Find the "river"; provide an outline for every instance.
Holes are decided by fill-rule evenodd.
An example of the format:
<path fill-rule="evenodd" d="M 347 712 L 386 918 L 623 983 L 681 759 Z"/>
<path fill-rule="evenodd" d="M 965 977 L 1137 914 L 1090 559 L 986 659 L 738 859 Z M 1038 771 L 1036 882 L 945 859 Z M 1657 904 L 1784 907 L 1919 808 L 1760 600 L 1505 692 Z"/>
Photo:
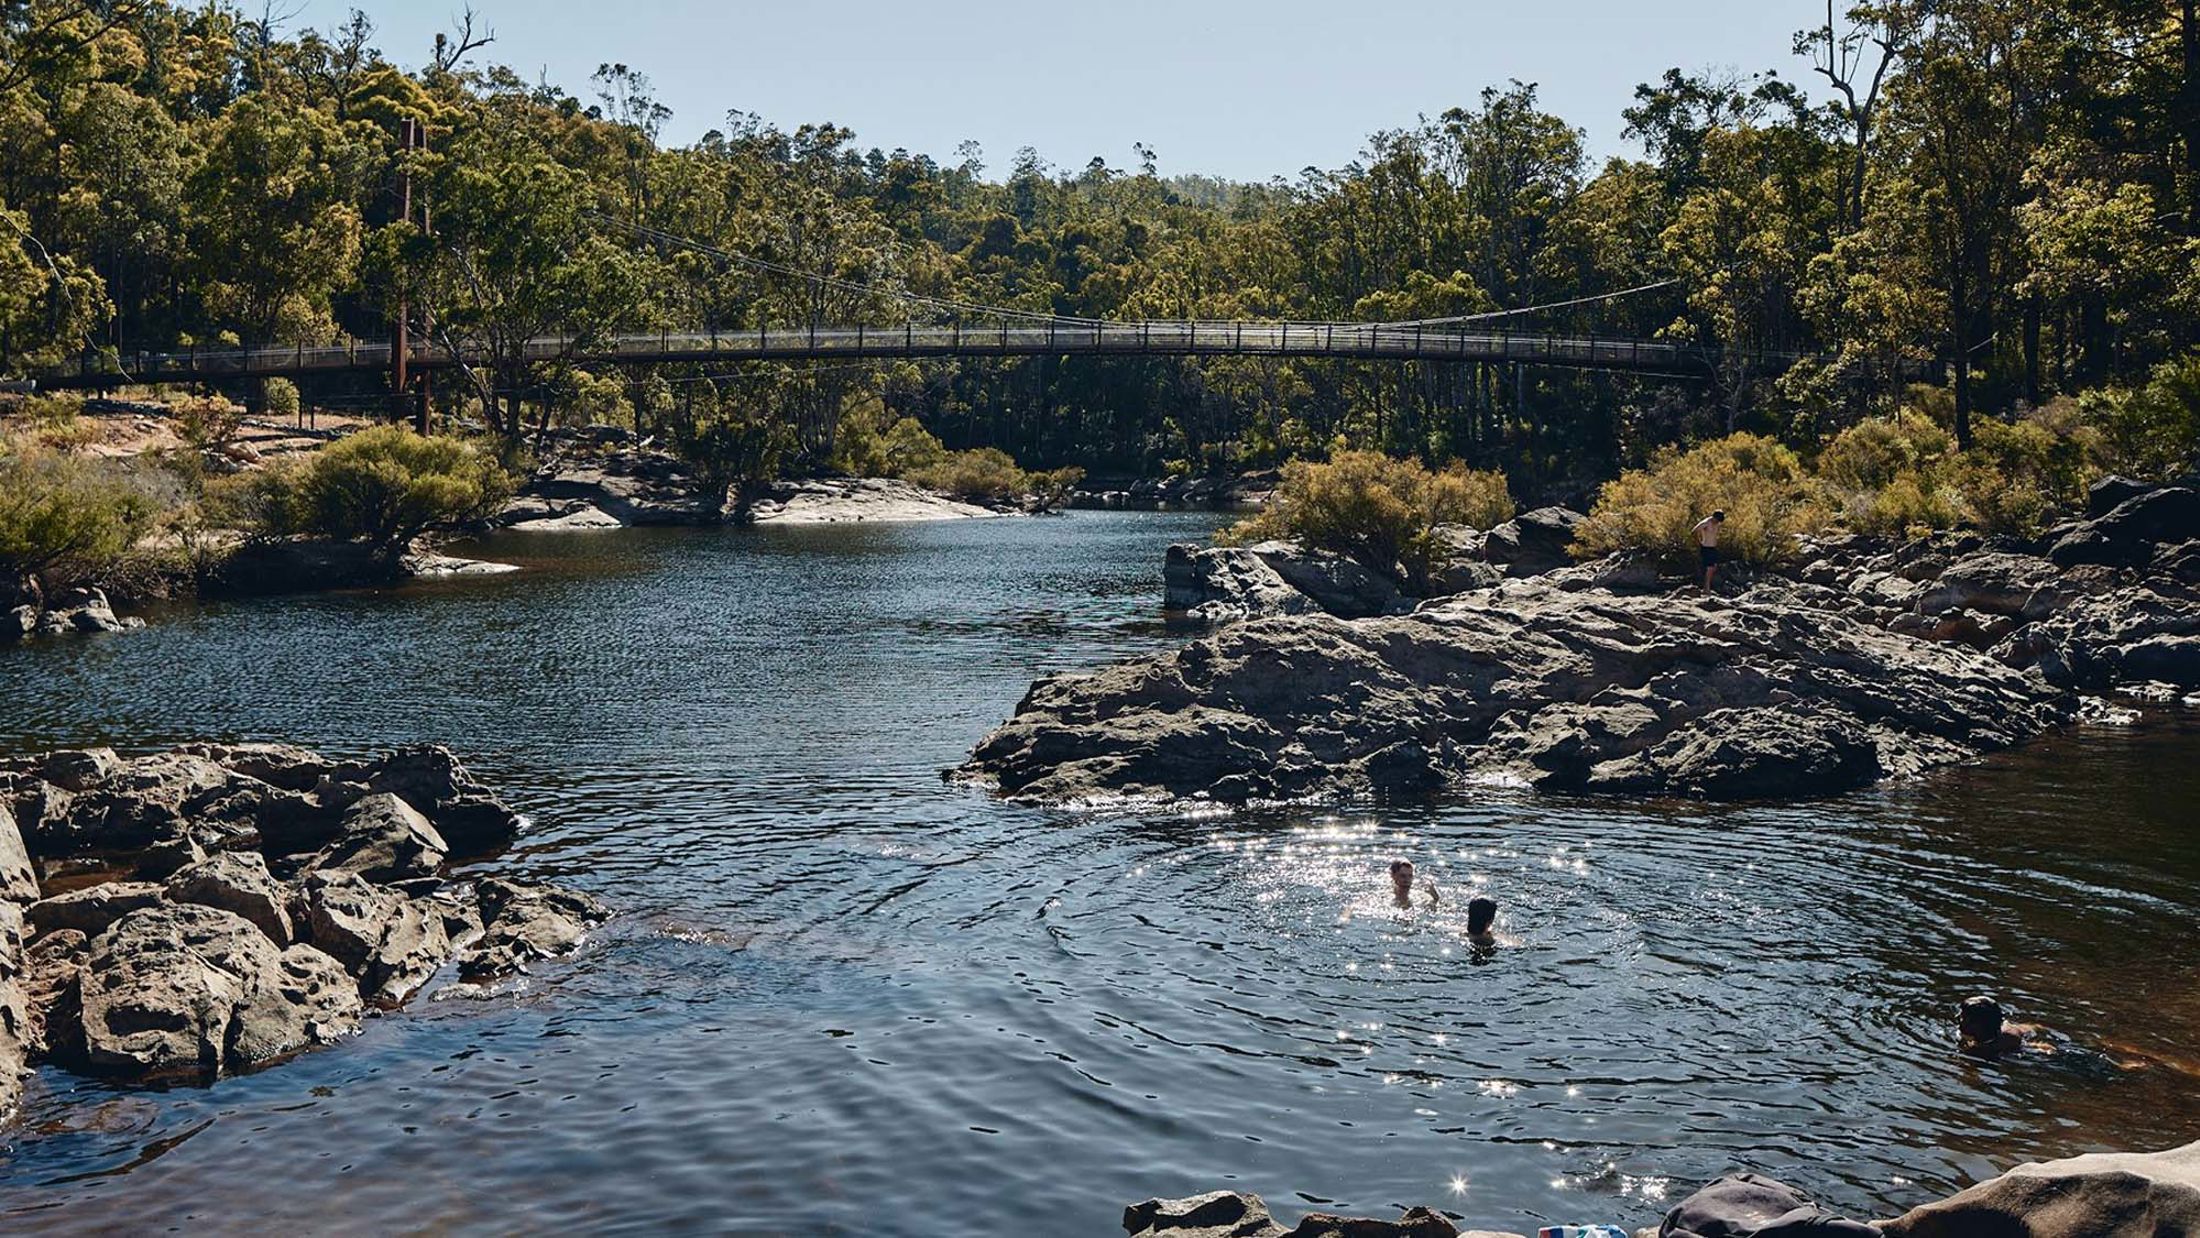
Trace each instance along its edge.
<path fill-rule="evenodd" d="M 623 913 L 580 955 L 491 998 L 423 1000 L 349 1042 L 216 1087 L 133 1094 L 44 1070 L 0 1161 L 0 1209 L 8 1229 L 496 1232 L 558 1230 L 898 1235 L 1112 1234 L 1127 1201 L 1228 1187 L 1262 1192 L 1286 1219 L 1312 1204 L 1371 1212 L 1427 1201 L 1489 1226 L 1648 1221 L 1700 1181 L 1737 1167 L 1775 1174 L 1852 1213 L 1886 1215 L 2028 1157 L 2168 1146 L 2200 1137 L 2200 1079 L 2169 1064 L 2122 1072 L 2085 1050 L 2030 1064 L 1977 1065 L 1950 1052 L 1954 1003 L 1980 990 L 2088 1045 L 2172 1060 L 2200 1056 L 2200 723 L 2088 729 L 1930 780 L 1805 805 L 1729 807 L 1561 800 L 1488 790 L 1432 802 L 1213 817 L 1067 814 L 1007 806 L 940 778 L 1040 675 L 1179 642 L 1157 622 L 1161 550 L 1216 523 L 1196 514 L 1078 513 L 1057 518 L 864 527 L 503 536 L 486 549 L 526 572 L 407 588 L 174 610 L 138 633 L 0 651 L 0 750 L 264 737 L 351 753 L 421 739 L 448 743 L 534 822 L 506 863 L 593 890 Z M 1518 944 L 1480 956 L 1462 940 L 1465 894 L 1496 894 Z M 1392 909 L 1383 866 L 1406 855 L 1453 895 L 1437 911 Z"/>

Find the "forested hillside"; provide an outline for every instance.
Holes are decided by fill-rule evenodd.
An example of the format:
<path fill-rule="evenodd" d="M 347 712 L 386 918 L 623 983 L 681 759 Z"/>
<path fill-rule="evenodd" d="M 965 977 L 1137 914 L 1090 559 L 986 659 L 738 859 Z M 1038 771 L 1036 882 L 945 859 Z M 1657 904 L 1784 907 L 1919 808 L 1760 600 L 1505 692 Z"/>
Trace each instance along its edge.
<path fill-rule="evenodd" d="M 544 416 L 770 440 L 791 468 L 830 461 L 844 421 L 872 430 L 913 415 L 951 446 L 1001 446 L 1027 464 L 1120 472 L 1252 469 L 1349 445 L 1505 469 L 1523 491 L 1585 485 L 1672 443 L 1750 429 L 1811 452 L 1842 428 L 1922 398 L 1966 448 L 1984 421 L 2040 416 L 2116 421 L 2114 433 L 2189 445 L 2193 412 L 2177 371 L 2200 325 L 2200 54 L 2191 0 L 1914 0 L 1857 6 L 1765 53 L 1766 72 L 1741 78 L 1673 71 L 1641 88 L 1624 121 L 1646 156 L 1592 166 L 1572 121 L 1545 113 L 1529 83 L 1463 90 L 1459 107 L 1373 135 L 1350 166 L 1255 186 L 1092 163 L 1058 168 L 1027 149 L 997 163 L 969 145 L 947 156 L 873 149 L 829 122 L 787 128 L 738 112 L 691 146 L 670 145 L 644 68 L 607 64 L 587 83 L 536 83 L 498 66 L 486 24 L 469 18 L 431 48 L 380 48 L 369 14 L 329 31 L 273 29 L 232 6 L 144 0 L 35 0 L 0 5 L 0 374 L 26 375 L 85 352 L 386 339 L 402 306 L 411 331 L 454 353 L 501 358 L 438 385 L 439 408 L 516 436 Z M 1688 340 L 1733 358 L 1711 382 L 1406 362 L 1081 358 L 580 370 L 513 358 L 514 342 L 538 334 L 941 319 L 949 301 L 1100 318 L 1425 319 L 1575 301 L 1649 289 L 1505 319 L 1521 328 Z M 392 404 L 378 383 L 355 380 L 307 396 L 366 408 Z M 1744 361 L 1766 347 L 1809 358 L 1777 374 Z M 425 127 L 425 149 L 402 150 L 406 121 Z M 2111 388 L 2078 412 L 2072 395 Z M 401 171 L 419 209 L 400 208 Z"/>

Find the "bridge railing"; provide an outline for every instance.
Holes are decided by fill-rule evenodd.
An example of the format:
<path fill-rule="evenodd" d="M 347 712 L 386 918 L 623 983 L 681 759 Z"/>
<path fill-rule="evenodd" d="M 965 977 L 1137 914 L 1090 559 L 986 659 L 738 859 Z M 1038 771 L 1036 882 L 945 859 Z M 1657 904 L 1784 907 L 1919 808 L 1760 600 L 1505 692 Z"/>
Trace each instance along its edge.
<path fill-rule="evenodd" d="M 812 356 L 900 356 L 1094 354 L 1335 356 L 1540 363 L 1600 368 L 1704 372 L 1717 358 L 1710 349 L 1667 341 L 1454 329 L 1424 325 L 1197 320 L 1108 323 L 1059 322 L 827 327 L 788 327 L 623 334 L 585 342 L 557 334 L 528 340 L 518 349 L 522 361 L 600 361 L 785 359 Z M 384 368 L 391 362 L 391 347 L 383 342 L 361 340 L 337 345 L 105 354 L 74 360 L 52 373 L 53 380 L 80 384 L 236 378 Z M 445 368 L 450 359 L 437 349 L 415 345 L 407 361 L 415 369 Z M 1795 355 L 1764 353 L 1765 361 L 1794 361 Z"/>

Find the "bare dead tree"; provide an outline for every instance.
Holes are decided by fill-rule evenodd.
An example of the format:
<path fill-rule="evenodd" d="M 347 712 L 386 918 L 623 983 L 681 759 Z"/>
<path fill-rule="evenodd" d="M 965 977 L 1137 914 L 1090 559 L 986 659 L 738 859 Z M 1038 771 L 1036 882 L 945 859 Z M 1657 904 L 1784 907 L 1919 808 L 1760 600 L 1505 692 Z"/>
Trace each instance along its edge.
<path fill-rule="evenodd" d="M 434 72 L 451 73 L 471 53 L 495 41 L 495 33 L 484 25 L 477 34 L 476 27 L 478 16 L 469 4 L 455 20 L 458 28 L 455 34 L 437 33 L 433 53 Z"/>
<path fill-rule="evenodd" d="M 1812 56 L 1814 72 L 1826 79 L 1841 99 L 1840 110 L 1852 129 L 1854 150 L 1848 188 L 1847 216 L 1851 228 L 1861 226 L 1869 167 L 1870 142 L 1885 79 L 1904 51 L 1913 24 L 1900 4 L 1855 6 L 1847 12 L 1847 30 L 1838 27 L 1834 0 L 1828 0 L 1826 25 L 1796 35 L 1796 54 Z"/>

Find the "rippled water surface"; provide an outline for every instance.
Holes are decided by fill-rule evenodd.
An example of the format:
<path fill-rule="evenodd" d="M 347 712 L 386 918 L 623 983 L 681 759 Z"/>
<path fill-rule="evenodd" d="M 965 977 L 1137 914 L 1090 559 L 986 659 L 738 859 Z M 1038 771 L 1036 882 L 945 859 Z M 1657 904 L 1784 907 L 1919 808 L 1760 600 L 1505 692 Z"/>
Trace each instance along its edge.
<path fill-rule="evenodd" d="M 423 739 L 450 743 L 537 823 L 509 863 L 593 889 L 625 913 L 580 956 L 493 1000 L 426 1000 L 348 1043 L 218 1087 L 132 1095 L 45 1071 L 0 1163 L 6 1229 L 648 1230 L 941 1235 L 1115 1234 L 1124 1202 L 1234 1184 L 1279 1206 L 1438 1203 L 1479 1224 L 1648 1220 L 1696 1182 L 1738 1166 L 1778 1174 L 1857 1214 L 1898 1210 L 2022 1157 L 2170 1145 L 2200 1136 L 2200 729 L 2180 718 L 2076 734 L 1929 782 L 1805 806 L 1724 808 L 1466 795 L 1438 803 L 1274 813 L 1251 819 L 1062 815 L 1001 805 L 939 779 L 1039 674 L 1174 644 L 1155 622 L 1161 548 L 1212 526 L 1204 515 L 1081 514 L 1055 519 L 887 527 L 507 537 L 489 550 L 530 570 L 498 579 L 176 612 L 141 633 L 0 652 L 0 749 L 264 737 L 352 751 Z M 1957 998 L 1986 988 L 2079 1046 L 2050 1062 L 1980 1067 L 1950 1054 L 1947 1016 Z M 1498 894 L 1517 944 L 1479 956 L 1463 942 L 1458 906 L 1474 887 Z M 1383 864 L 1414 857 L 1454 896 L 1438 911 L 1390 908 Z M 2087 1048 L 2157 1064 L 2124 1072 Z"/>

